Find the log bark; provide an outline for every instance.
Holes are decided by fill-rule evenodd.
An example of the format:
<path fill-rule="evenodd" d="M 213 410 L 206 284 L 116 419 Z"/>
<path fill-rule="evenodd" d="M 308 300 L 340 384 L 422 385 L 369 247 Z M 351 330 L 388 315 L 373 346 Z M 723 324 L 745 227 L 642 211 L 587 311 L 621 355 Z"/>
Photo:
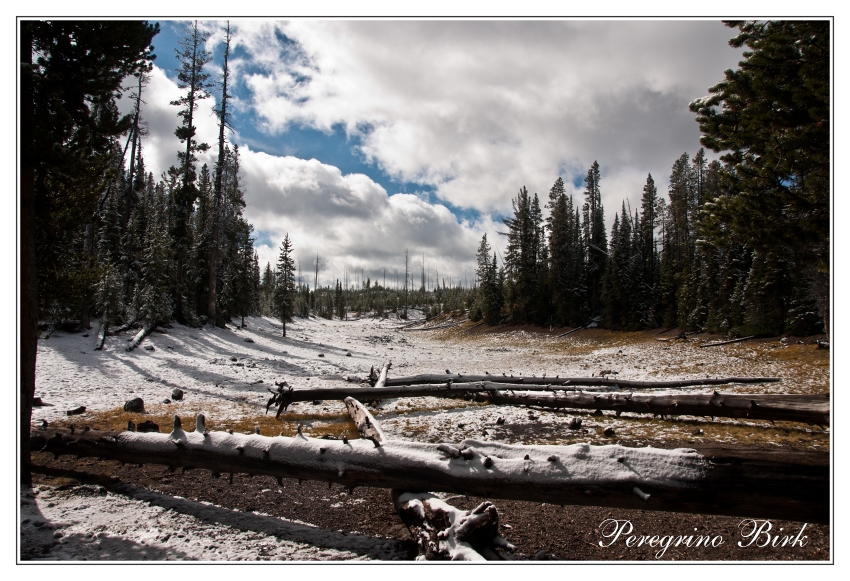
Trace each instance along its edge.
<path fill-rule="evenodd" d="M 377 447 L 384 443 L 387 439 L 381 427 L 368 410 L 357 400 L 351 397 L 346 397 L 344 401 L 349 414 L 362 437 L 360 438 L 371 440 Z"/>
<path fill-rule="evenodd" d="M 393 491 L 392 498 L 395 507 L 417 544 L 419 552 L 418 560 L 482 561 L 502 559 L 494 549 L 499 548 L 513 552 L 516 548 L 498 535 L 498 511 L 492 503 L 485 501 L 472 510 L 468 511 L 458 509 L 430 493 L 414 493 Z"/>
<path fill-rule="evenodd" d="M 521 395 L 498 391 L 475 394 L 474 401 L 486 401 L 498 405 L 530 405 L 558 409 L 612 410 L 619 412 L 646 413 L 663 416 L 703 416 L 797 422 L 813 425 L 827 426 L 830 422 L 830 404 L 829 395 L 741 394 L 673 394 L 657 395 L 622 393 L 595 394 L 591 393 L 568 393 L 561 395 L 527 394 Z"/>
<path fill-rule="evenodd" d="M 705 343 L 700 345 L 701 348 L 712 347 L 724 345 L 746 341 L 755 338 L 755 336 L 749 336 L 747 337 L 739 338 L 737 339 L 718 342 L 709 343 Z"/>
<path fill-rule="evenodd" d="M 139 346 L 144 339 L 146 337 L 151 333 L 155 326 L 153 323 L 146 323 L 140 331 L 135 335 L 133 339 L 127 347 L 127 351 L 132 351 Z"/>
<path fill-rule="evenodd" d="M 735 383 L 749 384 L 779 382 L 781 378 L 759 377 L 741 377 L 707 378 L 660 381 L 649 381 L 618 379 L 613 379 L 601 377 L 582 378 L 578 377 L 510 377 L 493 375 L 429 374 L 422 374 L 408 377 L 388 378 L 385 383 L 386 386 L 404 386 L 434 384 L 445 384 L 451 381 L 455 386 L 465 384 L 479 382 L 487 382 L 495 384 L 508 384 L 528 386 L 535 385 L 564 386 L 586 386 L 635 389 L 663 389 L 715 385 L 723 385 Z"/>
<path fill-rule="evenodd" d="M 517 446 L 466 440 L 455 446 L 460 453 L 457 459 L 441 450 L 440 445 L 389 440 L 378 448 L 366 440 L 334 441 L 297 436 L 293 438 L 220 433 L 186 433 L 177 425 L 171 434 L 85 431 L 74 436 L 69 430 L 40 430 L 31 432 L 32 447 L 51 453 L 103 458 L 138 464 L 150 463 L 206 469 L 218 473 L 242 473 L 335 482 L 350 487 L 365 486 L 414 491 L 441 491 L 490 498 L 502 498 L 567 505 L 597 506 L 780 519 L 816 523 L 830 522 L 830 476 L 829 453 L 786 450 L 739 450 L 720 448 L 666 450 L 578 444 L 567 446 Z"/>
<path fill-rule="evenodd" d="M 374 378 L 374 375 L 370 375 L 370 379 L 374 380 L 373 387 L 376 388 L 383 388 L 386 384 L 389 369 L 391 368 L 391 362 L 386 362 L 382 367 L 377 379 Z M 303 401 L 301 400 L 292 400 L 295 401 Z"/>
<path fill-rule="evenodd" d="M 462 397 L 467 394 L 503 392 L 507 391 L 538 392 L 587 392 L 581 386 L 597 386 L 599 392 L 609 389 L 628 388 L 635 390 L 642 389 L 675 388 L 703 385 L 699 382 L 695 384 L 681 382 L 634 382 L 626 380 L 609 380 L 602 378 L 584 378 L 588 383 L 577 382 L 573 385 L 508 383 L 488 381 L 461 383 L 448 382 L 440 384 L 391 386 L 368 388 L 361 387 L 315 388 L 292 390 L 285 390 L 278 396 L 271 398 L 269 405 L 280 405 L 279 411 L 284 410 L 293 403 L 320 400 L 332 400 L 341 401 L 349 397 L 364 401 L 411 397 Z"/>

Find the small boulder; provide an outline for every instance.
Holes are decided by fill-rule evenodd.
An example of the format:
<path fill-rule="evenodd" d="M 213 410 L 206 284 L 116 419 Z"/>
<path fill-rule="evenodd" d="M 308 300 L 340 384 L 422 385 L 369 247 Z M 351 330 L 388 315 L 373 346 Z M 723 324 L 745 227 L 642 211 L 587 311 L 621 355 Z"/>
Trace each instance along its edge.
<path fill-rule="evenodd" d="M 320 353 L 319 352 L 318 357 L 323 358 L 325 356 L 324 353 Z"/>
<path fill-rule="evenodd" d="M 124 411 L 136 413 L 144 413 L 144 403 L 142 398 L 134 398 L 124 403 Z"/>
<path fill-rule="evenodd" d="M 166 398 L 165 398 L 162 403 L 167 404 L 168 404 L 172 403 L 170 399 Z"/>
<path fill-rule="evenodd" d="M 256 342 L 252 339 L 253 338 L 248 337 L 244 338 L 244 341 L 248 343 L 252 343 Z"/>
<path fill-rule="evenodd" d="M 149 351 L 153 351 L 155 350 L 154 346 L 150 345 L 146 345 L 145 344 L 144 349 Z"/>
<path fill-rule="evenodd" d="M 572 419 L 567 427 L 571 430 L 577 430 L 581 429 L 582 425 L 582 420 L 579 418 L 572 418 Z"/>
<path fill-rule="evenodd" d="M 171 399 L 177 401 L 181 401 L 183 398 L 184 394 L 183 390 L 182 390 L 178 388 L 174 388 L 171 395 Z"/>
<path fill-rule="evenodd" d="M 231 362 L 236 362 L 237 360 L 238 359 L 234 356 L 233 356 L 229 358 Z"/>
<path fill-rule="evenodd" d="M 609 427 L 604 430 L 603 435 L 609 437 L 613 437 L 616 435 L 615 430 L 611 427 Z"/>
<path fill-rule="evenodd" d="M 79 406 L 79 407 L 66 411 L 66 415 L 70 416 L 73 415 L 79 415 L 85 413 L 86 409 L 86 406 Z"/>
<path fill-rule="evenodd" d="M 346 357 L 350 357 L 352 356 L 351 352 L 347 352 L 346 355 Z"/>

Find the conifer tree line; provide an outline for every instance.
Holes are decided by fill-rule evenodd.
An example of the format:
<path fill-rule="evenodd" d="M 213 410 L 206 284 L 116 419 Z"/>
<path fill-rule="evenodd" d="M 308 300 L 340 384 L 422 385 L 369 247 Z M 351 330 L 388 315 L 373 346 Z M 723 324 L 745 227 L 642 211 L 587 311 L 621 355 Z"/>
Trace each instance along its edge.
<path fill-rule="evenodd" d="M 146 133 L 142 107 L 153 55 L 136 68 L 131 86 L 123 89 L 135 105 L 123 131 L 105 138 L 85 176 L 62 187 L 76 188 L 67 195 L 87 195 L 97 200 L 96 204 L 72 206 L 68 214 L 60 208 L 46 230 L 37 234 L 38 310 L 40 319 L 57 322 L 77 319 L 87 327 L 91 316 L 100 316 L 107 325 L 162 324 L 172 321 L 194 325 L 222 323 L 259 312 L 259 264 L 253 247 L 252 226 L 242 217 L 245 206 L 238 146 L 227 142 L 229 59 L 232 36 L 228 22 L 224 37 L 224 65 L 219 79 L 212 79 L 203 67 L 213 59 L 205 48 L 209 35 L 195 22 L 188 26 L 177 53 L 180 63 L 177 77 L 182 96 L 173 102 L 178 123 L 174 133 L 185 147 L 176 153 L 177 163 L 157 178 L 145 168 L 144 146 Z M 199 102 L 216 95 L 219 133 L 214 166 L 198 165 L 197 154 L 209 150 L 211 145 L 199 141 L 196 135 Z M 99 106 L 112 113 L 120 86 Z"/>
<path fill-rule="evenodd" d="M 710 96 L 693 102 L 704 146 L 723 155 L 709 163 L 704 148 L 692 156 L 685 152 L 672 163 L 667 196 L 660 195 L 651 174 L 646 177 L 639 208 L 632 209 L 625 200 L 615 213 L 611 232 L 606 232 L 600 189 L 600 168 L 596 161 L 586 174 L 582 200 L 566 195 L 561 177 L 549 190 L 545 219 L 539 198 L 522 188 L 513 200 L 513 215 L 503 220 L 508 247 L 500 267 L 485 234 L 477 252 L 479 286 L 472 311 L 475 320 L 579 327 L 594 322 L 606 328 L 632 330 L 658 327 L 765 336 L 787 333 L 803 335 L 829 331 L 829 21 L 787 21 L 783 22 L 729 22 L 739 33 L 729 45 L 748 48 L 738 71 L 727 70 L 725 79 L 709 89 Z"/>

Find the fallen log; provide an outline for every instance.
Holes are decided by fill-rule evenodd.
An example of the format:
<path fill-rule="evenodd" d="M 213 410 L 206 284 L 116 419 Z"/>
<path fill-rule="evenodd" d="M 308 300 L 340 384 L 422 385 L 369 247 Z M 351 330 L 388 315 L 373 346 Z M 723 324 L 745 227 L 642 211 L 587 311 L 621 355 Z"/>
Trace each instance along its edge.
<path fill-rule="evenodd" d="M 211 470 L 215 474 L 230 472 L 335 482 L 348 487 L 368 486 L 401 490 L 440 491 L 490 498 L 504 498 L 556 504 L 595 506 L 781 519 L 828 524 L 830 515 L 830 476 L 829 453 L 787 450 L 679 449 L 630 448 L 617 445 L 521 446 L 466 440 L 454 446 L 459 457 L 441 451 L 442 445 L 389 440 L 377 448 L 366 440 L 338 441 L 308 438 L 302 434 L 292 438 L 199 431 L 186 433 L 177 418 L 171 434 L 152 433 L 84 431 L 75 435 L 68 430 L 40 430 L 31 432 L 33 449 L 51 453 L 110 459 L 135 464 L 151 463 Z"/>
<path fill-rule="evenodd" d="M 701 348 L 712 347 L 747 341 L 747 340 L 755 338 L 755 336 L 749 336 L 745 337 L 731 340 L 709 343 L 705 343 L 700 345 Z"/>
<path fill-rule="evenodd" d="M 586 328 L 591 324 L 589 322 L 589 324 L 579 327 L 575 328 L 571 330 L 560 334 L 554 337 L 554 338 L 558 338 L 566 336 L 578 331 L 582 330 Z"/>
<path fill-rule="evenodd" d="M 362 438 L 371 440 L 377 448 L 387 440 L 387 439 L 381 427 L 368 410 L 357 400 L 348 396 L 344 401 L 349 414 Z"/>
<path fill-rule="evenodd" d="M 529 405 L 557 409 L 611 410 L 618 412 L 646 413 L 662 416 L 703 416 L 797 422 L 813 425 L 827 426 L 830 422 L 830 402 L 828 394 L 811 395 L 761 394 L 682 394 L 649 395 L 645 394 L 617 393 L 598 394 L 585 392 L 567 393 L 562 395 L 526 394 L 510 394 L 504 391 L 475 393 L 474 400 L 499 405 Z"/>
<path fill-rule="evenodd" d="M 411 397 L 446 397 L 453 398 L 483 392 L 491 393 L 509 391 L 513 391 L 512 385 L 516 385 L 516 391 L 529 392 L 562 392 L 567 393 L 592 391 L 581 386 L 596 387 L 599 392 L 610 389 L 628 388 L 632 389 L 675 388 L 704 385 L 700 382 L 682 385 L 683 382 L 634 382 L 627 380 L 609 380 L 602 378 L 584 378 L 573 385 L 508 383 L 487 381 L 460 383 L 448 382 L 440 384 L 376 387 L 372 388 L 356 387 L 292 389 L 280 387 L 278 391 L 269 390 L 273 395 L 267 406 L 267 411 L 271 405 L 278 405 L 277 417 L 292 404 L 298 402 L 322 400 L 341 401 L 349 397 L 364 401 Z"/>
<path fill-rule="evenodd" d="M 495 506 L 486 500 L 470 511 L 459 510 L 431 493 L 414 493 L 393 491 L 392 498 L 395 507 L 417 544 L 419 552 L 418 560 L 482 561 L 502 559 L 494 549 L 499 548 L 513 552 L 517 549 L 498 534 L 498 512 Z"/>
<path fill-rule="evenodd" d="M 429 331 L 442 329 L 451 328 L 455 327 L 467 322 L 469 319 L 465 319 L 458 322 L 453 322 L 446 324 L 430 327 L 418 329 L 403 329 L 412 332 L 415 331 Z"/>
<path fill-rule="evenodd" d="M 588 386 L 639 389 L 665 389 L 698 386 L 721 385 L 736 383 L 749 384 L 779 382 L 781 378 L 759 377 L 741 377 L 707 378 L 660 381 L 652 381 L 617 379 L 598 377 L 583 378 L 577 377 L 513 377 L 490 375 L 432 374 L 423 374 L 415 376 L 388 378 L 384 385 L 389 386 L 404 386 L 453 383 L 457 385 L 479 382 L 487 382 L 495 384 L 508 384 L 529 386 L 533 385 Z"/>
<path fill-rule="evenodd" d="M 152 331 L 155 326 L 153 323 L 146 323 L 138 333 L 134 337 L 128 346 L 126 351 L 132 351 L 141 344 L 145 337 L 147 337 Z"/>

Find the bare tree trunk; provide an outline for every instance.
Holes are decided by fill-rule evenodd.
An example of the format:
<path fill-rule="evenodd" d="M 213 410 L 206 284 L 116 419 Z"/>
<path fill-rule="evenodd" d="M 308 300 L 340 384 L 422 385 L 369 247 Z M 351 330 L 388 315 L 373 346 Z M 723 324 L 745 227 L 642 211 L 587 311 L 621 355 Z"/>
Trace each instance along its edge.
<path fill-rule="evenodd" d="M 32 106 L 34 97 L 34 91 L 30 68 L 32 64 L 32 34 L 29 26 L 22 21 L 20 29 L 21 96 L 21 155 L 20 240 L 20 366 L 20 481 L 24 484 L 31 485 L 30 425 L 32 417 L 32 406 L 34 397 L 38 332 L 38 289 L 35 248 L 36 213 L 35 202 L 35 161 Z"/>
<path fill-rule="evenodd" d="M 790 450 L 684 449 L 631 448 L 616 445 L 520 446 L 467 440 L 457 445 L 386 441 L 379 448 L 364 440 L 335 441 L 297 436 L 293 438 L 234 434 L 220 432 L 186 433 L 178 426 L 169 434 L 142 433 L 53 430 L 34 431 L 32 445 L 49 453 L 106 458 L 136 464 L 152 463 L 206 469 L 216 473 L 242 473 L 335 482 L 350 487 L 367 486 L 400 490 L 441 491 L 491 498 L 500 498 L 571 505 L 594 506 L 782 519 L 816 523 L 830 522 L 830 476 L 829 453 Z"/>

